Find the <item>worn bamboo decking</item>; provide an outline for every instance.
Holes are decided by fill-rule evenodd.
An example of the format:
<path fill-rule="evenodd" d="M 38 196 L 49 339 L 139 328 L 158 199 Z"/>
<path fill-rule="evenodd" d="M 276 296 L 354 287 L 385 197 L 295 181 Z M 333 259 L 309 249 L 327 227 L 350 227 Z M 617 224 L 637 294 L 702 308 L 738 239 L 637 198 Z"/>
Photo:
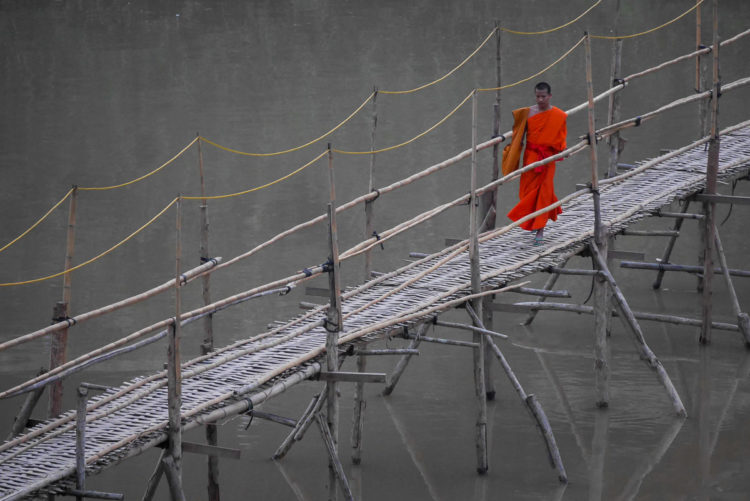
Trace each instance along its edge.
<path fill-rule="evenodd" d="M 182 422 L 187 429 L 242 411 L 264 400 L 319 371 L 327 334 L 322 322 L 326 312 L 320 309 L 302 314 L 272 330 L 182 365 Z M 449 248 L 344 293 L 343 312 L 345 319 L 340 344 L 376 340 L 393 329 L 420 323 L 455 305 L 455 301 L 471 293 L 471 274 L 468 253 L 465 249 L 434 270 L 428 271 L 451 253 Z M 109 467 L 165 440 L 168 418 L 166 373 L 135 379 L 89 400 L 86 434 L 86 457 L 89 474 Z M 557 223 L 547 227 L 544 245 L 534 248 L 530 234 L 518 228 L 480 243 L 482 285 L 485 290 L 502 287 L 520 278 L 562 263 L 585 247 L 593 235 L 593 206 L 590 193 L 567 203 Z M 58 418 L 38 425 L 24 435 L 0 446 L 0 500 L 19 499 L 38 491 L 61 492 L 74 486 L 75 460 L 75 411 L 69 411 Z M 707 153 L 702 145 L 658 162 L 651 168 L 600 188 L 602 220 L 612 235 L 674 201 L 702 190 L 706 177 Z M 750 125 L 721 137 L 720 179 L 737 178 L 750 170 Z"/>

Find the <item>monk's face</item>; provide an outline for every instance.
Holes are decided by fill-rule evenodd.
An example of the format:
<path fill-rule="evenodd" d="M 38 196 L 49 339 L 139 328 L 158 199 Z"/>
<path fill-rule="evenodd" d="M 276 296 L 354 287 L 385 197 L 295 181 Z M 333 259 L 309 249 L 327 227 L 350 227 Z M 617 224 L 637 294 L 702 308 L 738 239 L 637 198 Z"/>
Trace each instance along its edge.
<path fill-rule="evenodd" d="M 550 105 L 551 94 L 544 90 L 535 90 L 536 103 L 540 112 L 548 109 Z"/>

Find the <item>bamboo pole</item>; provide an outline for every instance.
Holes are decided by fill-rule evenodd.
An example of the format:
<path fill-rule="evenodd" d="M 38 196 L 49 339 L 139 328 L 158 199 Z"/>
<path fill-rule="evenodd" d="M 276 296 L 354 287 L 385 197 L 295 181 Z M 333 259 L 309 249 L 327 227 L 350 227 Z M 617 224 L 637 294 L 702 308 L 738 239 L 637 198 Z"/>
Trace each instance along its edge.
<path fill-rule="evenodd" d="M 72 268 L 72 263 L 74 251 L 78 188 L 74 184 L 70 200 L 66 242 L 66 253 L 64 267 L 66 271 Z M 68 330 L 66 326 L 54 335 L 50 348 L 50 371 L 64 364 L 67 358 L 67 348 Z M 59 322 L 68 318 L 70 310 L 70 304 L 72 297 L 72 273 L 64 273 L 63 278 L 63 286 L 62 301 L 56 304 L 54 309 L 53 322 Z M 50 387 L 48 411 L 49 417 L 58 416 L 62 411 L 63 387 L 62 381 L 58 381 Z"/>
<path fill-rule="evenodd" d="M 609 146 L 609 161 L 607 173 L 607 178 L 617 176 L 617 165 L 619 161 L 619 156 L 624 144 L 624 140 L 620 138 L 619 130 L 607 139 Z M 611 86 L 614 87 L 621 82 L 621 68 L 623 39 L 614 39 L 612 49 L 612 62 L 610 78 Z M 609 102 L 608 125 L 620 121 L 620 93 L 615 93 L 610 96 Z M 615 34 L 617 34 L 621 0 L 617 0 L 614 25 Z"/>
<path fill-rule="evenodd" d="M 361 463 L 363 429 L 364 423 L 364 411 L 366 403 L 364 397 L 364 382 L 359 382 L 354 384 L 354 405 L 352 421 L 351 448 L 352 446 L 352 461 L 355 465 Z M 357 369 L 359 373 L 366 372 L 366 356 L 361 353 L 356 355 L 357 359 Z"/>
<path fill-rule="evenodd" d="M 594 238 L 597 245 L 601 245 L 603 240 L 601 223 L 600 196 L 598 184 L 597 136 L 595 126 L 595 116 L 592 72 L 590 36 L 586 31 L 584 44 L 585 48 L 586 72 L 586 78 L 588 102 L 588 136 L 591 170 L 591 190 L 594 207 Z"/>
<path fill-rule="evenodd" d="M 365 201 L 365 239 L 372 237 L 374 230 L 374 219 L 373 206 L 375 199 L 369 199 Z M 375 138 L 377 126 L 377 110 L 376 101 L 378 92 L 376 86 L 373 92 L 372 107 L 371 151 L 375 151 Z M 370 160 L 369 171 L 368 194 L 374 191 L 374 171 L 376 158 L 376 154 L 370 154 Z M 369 249 L 365 254 L 364 281 L 369 280 L 372 269 L 372 257 Z"/>
<path fill-rule="evenodd" d="M 398 361 L 382 393 L 385 396 L 390 395 L 393 391 L 410 360 L 413 354 L 405 354 Z M 417 329 L 416 336 L 411 341 L 408 347 L 408 349 L 414 350 L 418 348 L 428 327 L 428 323 L 421 323 Z"/>
<path fill-rule="evenodd" d="M 325 423 L 322 417 L 318 413 L 316 420 L 325 446 L 328 453 L 330 463 L 333 467 L 334 473 L 333 482 L 335 483 L 329 486 L 329 497 L 336 498 L 335 491 L 336 487 L 335 482 L 337 481 L 342 490 L 347 501 L 353 501 L 354 499 L 342 466 L 338 458 L 336 442 L 330 431 L 330 427 Z M 333 489 L 333 495 L 330 494 Z"/>
<path fill-rule="evenodd" d="M 142 501 L 152 501 L 158 487 L 161 478 L 164 473 L 164 465 L 163 461 L 167 452 L 166 449 L 162 449 L 155 470 L 149 478 L 146 489 L 142 498 Z"/>
<path fill-rule="evenodd" d="M 677 234 L 671 236 L 659 263 L 664 264 L 668 264 L 669 260 L 683 223 L 684 218 L 680 217 L 676 217 L 673 227 L 673 231 Z M 652 286 L 653 289 L 660 289 L 665 271 L 663 270 L 659 270 L 655 281 Z M 690 204 L 690 202 L 686 200 L 679 214 L 686 214 Z"/>
<path fill-rule="evenodd" d="M 182 237 L 182 202 L 180 195 L 176 205 L 176 240 L 175 275 L 175 320 L 169 328 L 169 340 L 167 358 L 169 433 L 168 455 L 163 459 L 173 501 L 179 500 L 182 490 L 182 460 L 181 397 L 181 386 L 180 327 L 181 309 L 180 277 L 181 271 L 182 249 L 181 241 Z"/>
<path fill-rule="evenodd" d="M 338 368 L 338 342 L 339 334 L 343 329 L 343 320 L 341 308 L 340 273 L 335 202 L 335 187 L 332 149 L 329 143 L 328 152 L 330 199 L 327 208 L 329 223 L 328 239 L 330 253 L 328 274 L 330 295 L 330 300 L 325 327 L 327 332 L 326 341 L 326 367 L 329 372 L 336 372 Z M 329 381 L 327 387 L 327 409 L 326 416 L 328 432 L 330 433 L 333 450 L 330 458 L 338 458 L 338 419 L 339 405 L 337 391 L 338 384 L 334 381 Z M 329 459 L 329 501 L 335 501 L 337 497 L 335 483 L 337 473 L 335 460 Z"/>
<path fill-rule="evenodd" d="M 750 348 L 750 318 L 747 313 L 743 312 L 741 308 L 729 273 L 725 253 L 717 230 L 715 231 L 715 239 L 716 249 L 724 278 L 730 295 L 733 311 L 738 320 L 737 321 L 739 329 L 744 341 L 746 348 Z"/>
<path fill-rule="evenodd" d="M 199 256 L 201 263 L 206 263 L 209 259 L 209 225 L 205 183 L 203 155 L 200 135 L 198 133 L 198 147 L 200 190 L 202 198 L 200 208 L 200 224 L 201 230 Z M 207 455 L 207 487 L 208 501 L 220 501 L 219 473 L 219 458 L 214 455 Z M 213 322 L 213 314 L 209 314 L 204 317 L 204 336 L 200 351 L 205 355 L 213 351 L 214 347 Z M 207 444 L 214 446 L 218 445 L 218 430 L 215 424 L 210 423 L 206 425 L 205 432 Z M 202 279 L 202 295 L 204 306 L 211 304 L 210 281 L 210 274 L 203 274 Z"/>
<path fill-rule="evenodd" d="M 76 432 L 76 490 L 81 491 L 85 491 L 86 463 L 85 459 L 86 423 L 86 399 L 88 392 L 87 388 L 83 386 L 79 386 L 77 390 Z M 82 501 L 84 496 L 76 496 L 77 501 Z"/>
<path fill-rule="evenodd" d="M 624 296 L 617 285 L 608 268 L 605 259 L 600 253 L 596 245 L 590 245 L 590 249 L 593 256 L 612 289 L 614 301 L 621 313 L 621 318 L 634 334 L 636 344 L 641 356 L 656 373 L 659 379 L 666 389 L 672 403 L 674 409 L 678 416 L 685 417 L 686 413 L 684 406 L 666 371 L 661 363 L 648 346 L 639 325 Z"/>
<path fill-rule="evenodd" d="M 318 412 L 322 406 L 321 395 L 324 393 L 319 393 L 314 396 L 298 420 L 294 428 L 293 429 L 282 442 L 273 455 L 271 459 L 278 460 L 283 458 L 297 439 L 295 438 L 297 433 L 301 429 L 308 418 Z"/>
<path fill-rule="evenodd" d="M 526 393 L 504 355 L 492 339 L 488 338 L 487 340 L 490 347 L 492 349 L 515 390 L 521 399 L 528 408 L 536 421 L 542 434 L 549 456 L 551 466 L 557 470 L 560 482 L 567 483 L 567 474 L 561 459 L 554 435 L 552 431 L 547 418 L 541 406 L 534 396 Z M 474 321 L 481 324 L 481 319 L 473 309 L 467 302 L 466 307 L 467 311 Z"/>
<path fill-rule="evenodd" d="M 487 400 L 485 382 L 485 337 L 483 333 L 473 332 L 473 342 L 478 346 L 473 351 L 475 393 L 477 400 L 478 409 L 475 432 L 477 463 L 477 470 L 480 475 L 486 474 L 489 468 L 487 449 Z M 476 148 L 477 142 L 477 122 L 478 118 L 477 101 L 477 90 L 472 93 L 472 126 L 471 133 L 472 147 L 470 185 L 470 216 L 469 227 L 470 231 L 469 248 L 469 258 L 471 270 L 471 289 L 473 294 L 481 293 L 480 259 L 479 252 L 477 211 L 478 213 L 478 198 L 476 197 L 477 173 Z M 471 302 L 481 321 L 482 311 L 482 298 L 477 298 Z"/>
<path fill-rule="evenodd" d="M 561 273 L 556 272 L 552 272 L 550 276 L 547 280 L 543 286 L 543 290 L 547 291 L 552 290 L 556 283 Z M 539 310 L 531 310 L 522 324 L 522 325 L 526 326 L 530 325 L 533 321 Z M 538 300 L 542 302 L 546 301 L 546 296 L 541 296 Z M 567 262 L 567 259 L 566 262 L 562 264 L 560 268 L 564 268 L 564 267 Z"/>
<path fill-rule="evenodd" d="M 705 193 L 710 195 L 716 193 L 719 158 L 720 140 L 718 126 L 719 101 L 721 89 L 721 83 L 719 73 L 719 44 L 718 21 L 718 0 L 713 0 L 712 4 L 713 18 L 713 43 L 714 49 L 712 53 L 713 71 L 713 78 L 711 108 L 711 126 L 707 166 Z M 703 277 L 702 300 L 703 323 L 699 338 L 700 344 L 709 344 L 711 339 L 712 299 L 713 286 L 712 282 L 714 269 L 713 260 L 713 247 L 716 233 L 715 220 L 715 202 L 703 202 L 703 211 L 705 215 L 705 239 L 703 251 L 703 262 L 704 270 Z"/>
<path fill-rule="evenodd" d="M 6 440 L 9 440 L 23 432 L 26 427 L 34 408 L 41 397 L 45 388 L 41 387 L 36 389 L 27 396 L 18 413 L 14 420 L 11 431 Z M 39 377 L 47 371 L 42 367 L 38 373 Z"/>
<path fill-rule="evenodd" d="M 610 297 L 606 280 L 601 272 L 594 277 L 594 309 L 594 356 L 595 362 L 594 366 L 595 378 L 595 405 L 599 408 L 605 408 L 609 406 L 610 349 L 608 339 L 610 303 Z M 601 254 L 606 257 L 608 249 L 608 239 L 604 238 L 601 244 L 597 245 Z M 595 268 L 602 271 L 600 267 L 595 264 Z"/>

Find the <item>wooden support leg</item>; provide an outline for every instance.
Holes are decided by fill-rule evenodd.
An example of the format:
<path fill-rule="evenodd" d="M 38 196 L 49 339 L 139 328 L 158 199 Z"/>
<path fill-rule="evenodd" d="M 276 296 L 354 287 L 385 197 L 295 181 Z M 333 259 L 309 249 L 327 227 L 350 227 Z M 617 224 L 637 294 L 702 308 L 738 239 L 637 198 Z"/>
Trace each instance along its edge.
<path fill-rule="evenodd" d="M 670 257 L 677 239 L 679 235 L 676 234 L 670 237 L 661 259 L 659 262 L 663 264 L 669 263 Z M 660 289 L 665 271 L 663 270 L 659 270 L 655 281 L 652 285 L 653 289 Z M 684 218 L 679 217 L 674 222 L 673 229 L 676 233 L 680 231 Z M 690 202 L 686 200 L 680 213 L 687 213 L 690 203 Z"/>
<path fill-rule="evenodd" d="M 552 431 L 547 418 L 541 406 L 534 396 L 526 393 L 503 354 L 493 340 L 487 337 L 487 342 L 495 354 L 503 369 L 517 393 L 530 410 L 538 425 L 544 439 L 548 451 L 551 464 L 557 470 L 559 480 L 565 484 L 567 481 L 567 475 Z M 467 304 L 467 311 L 475 322 L 479 323 L 482 328 L 481 320 L 476 314 L 469 304 Z"/>
<path fill-rule="evenodd" d="M 360 382 L 355 384 L 354 404 L 351 442 L 352 448 L 352 460 L 353 464 L 360 464 L 361 460 L 362 444 L 362 438 L 364 422 L 364 411 L 366 404 L 364 397 L 364 383 Z M 366 356 L 362 355 L 357 355 L 357 368 L 359 372 L 366 372 Z"/>
<path fill-rule="evenodd" d="M 164 472 L 168 482 L 172 501 L 186 501 L 185 495 L 182 486 L 182 481 L 180 473 L 171 454 L 167 454 L 162 460 L 162 464 L 164 465 Z"/>
<path fill-rule="evenodd" d="M 559 273 L 552 273 L 550 277 L 547 280 L 543 287 L 544 290 L 551 290 L 554 286 L 560 275 Z M 528 315 L 526 319 L 522 325 L 530 325 L 534 319 L 537 314 L 539 310 L 532 310 Z M 539 297 L 539 301 L 542 302 L 546 301 L 546 297 L 544 296 Z M 564 267 L 565 263 L 561 266 Z"/>
<path fill-rule="evenodd" d="M 341 488 L 347 501 L 354 499 L 341 463 L 336 452 L 336 447 L 328 425 L 325 419 L 319 413 L 315 417 L 329 456 L 329 460 L 333 467 L 335 473 L 335 477 Z"/>
<path fill-rule="evenodd" d="M 142 498 L 142 501 L 152 501 L 154 497 L 164 471 L 164 466 L 163 461 L 167 453 L 166 447 L 162 451 L 154 471 L 148 481 L 145 493 Z"/>
<path fill-rule="evenodd" d="M 485 344 L 484 350 L 484 376 L 485 394 L 488 401 L 494 400 L 496 393 L 491 369 L 492 353 L 491 349 L 488 344 Z M 482 299 L 483 303 L 482 311 L 483 323 L 491 330 L 494 328 L 493 323 L 493 312 L 491 308 L 492 296 L 487 296 Z"/>
<path fill-rule="evenodd" d="M 408 354 L 402 356 L 397 363 L 387 385 L 382 392 L 383 395 L 390 395 L 393 391 L 410 360 L 412 355 Z M 413 339 L 409 345 L 408 349 L 416 349 L 419 345 L 421 341 L 421 337 L 426 333 L 426 330 L 429 324 L 424 323 L 419 326 L 415 339 Z"/>
<path fill-rule="evenodd" d="M 315 415 L 319 412 L 326 400 L 327 396 L 327 383 L 318 395 L 315 395 L 297 422 L 297 424 L 275 452 L 273 456 L 273 460 L 278 460 L 284 457 L 290 449 L 294 442 L 300 441 L 303 437 L 306 431 L 312 423 Z"/>
<path fill-rule="evenodd" d="M 750 318 L 747 313 L 742 311 L 730 276 L 724 251 L 718 232 L 716 230 L 715 237 L 716 249 L 721 267 L 722 272 L 728 288 L 734 312 L 738 319 L 738 327 L 745 343 L 746 348 L 750 348 Z"/>
<path fill-rule="evenodd" d="M 207 460 L 208 471 L 207 474 L 208 478 L 207 485 L 208 501 L 220 501 L 219 470 L 219 458 L 215 455 L 208 455 Z M 218 443 L 218 430 L 216 424 L 207 424 L 205 432 L 207 444 L 211 446 L 216 446 Z"/>
<path fill-rule="evenodd" d="M 7 438 L 8 440 L 15 436 L 20 434 L 25 428 L 33 410 L 44 392 L 45 387 L 41 386 L 28 394 L 21 407 L 18 414 L 14 420 L 9 436 Z M 36 376 L 40 376 L 46 372 L 46 371 L 43 367 Z"/>
<path fill-rule="evenodd" d="M 609 314 L 611 310 L 608 291 L 608 284 L 603 276 L 599 273 L 594 279 L 594 328 L 595 386 L 595 402 L 597 407 L 606 408 L 609 404 L 609 375 L 610 371 L 609 360 L 609 345 L 608 340 Z M 603 256 L 607 256 L 607 239 L 602 239 L 600 251 Z"/>
<path fill-rule="evenodd" d="M 633 313 L 614 279 L 608 269 L 605 259 L 599 252 L 598 248 L 593 243 L 590 247 L 592 253 L 603 275 L 608 281 L 613 293 L 613 301 L 620 311 L 620 318 L 634 334 L 635 342 L 641 356 L 657 374 L 661 382 L 665 387 L 677 414 L 682 417 L 686 417 L 686 412 L 683 404 L 666 371 L 661 363 L 648 346 L 638 323 Z"/>

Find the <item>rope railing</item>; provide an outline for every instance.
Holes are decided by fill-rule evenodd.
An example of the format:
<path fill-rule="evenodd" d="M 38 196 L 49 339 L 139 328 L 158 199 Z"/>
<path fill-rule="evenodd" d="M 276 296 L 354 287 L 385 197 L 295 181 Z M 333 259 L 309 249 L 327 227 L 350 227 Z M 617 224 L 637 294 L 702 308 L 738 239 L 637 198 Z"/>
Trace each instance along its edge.
<path fill-rule="evenodd" d="M 705 0 L 698 0 L 696 4 L 673 19 L 658 26 L 645 31 L 628 35 L 614 35 L 610 36 L 606 35 L 591 35 L 591 38 L 597 39 L 612 40 L 625 39 L 634 38 L 649 34 L 664 28 L 676 22 L 700 6 Z"/>
<path fill-rule="evenodd" d="M 5 245 L 0 249 L 0 253 L 4 251 L 20 240 L 45 220 L 52 213 L 65 201 L 69 198 L 76 188 L 72 187 L 66 194 L 66 195 L 55 204 L 40 218 L 27 229 L 14 239 Z"/>
<path fill-rule="evenodd" d="M 601 0 L 597 0 L 595 3 L 588 8 L 581 14 L 575 18 L 557 27 L 545 30 L 539 31 L 530 32 L 514 30 L 506 28 L 500 28 L 501 31 L 517 35 L 541 35 L 551 33 L 565 28 L 573 24 L 582 18 L 601 3 Z"/>

